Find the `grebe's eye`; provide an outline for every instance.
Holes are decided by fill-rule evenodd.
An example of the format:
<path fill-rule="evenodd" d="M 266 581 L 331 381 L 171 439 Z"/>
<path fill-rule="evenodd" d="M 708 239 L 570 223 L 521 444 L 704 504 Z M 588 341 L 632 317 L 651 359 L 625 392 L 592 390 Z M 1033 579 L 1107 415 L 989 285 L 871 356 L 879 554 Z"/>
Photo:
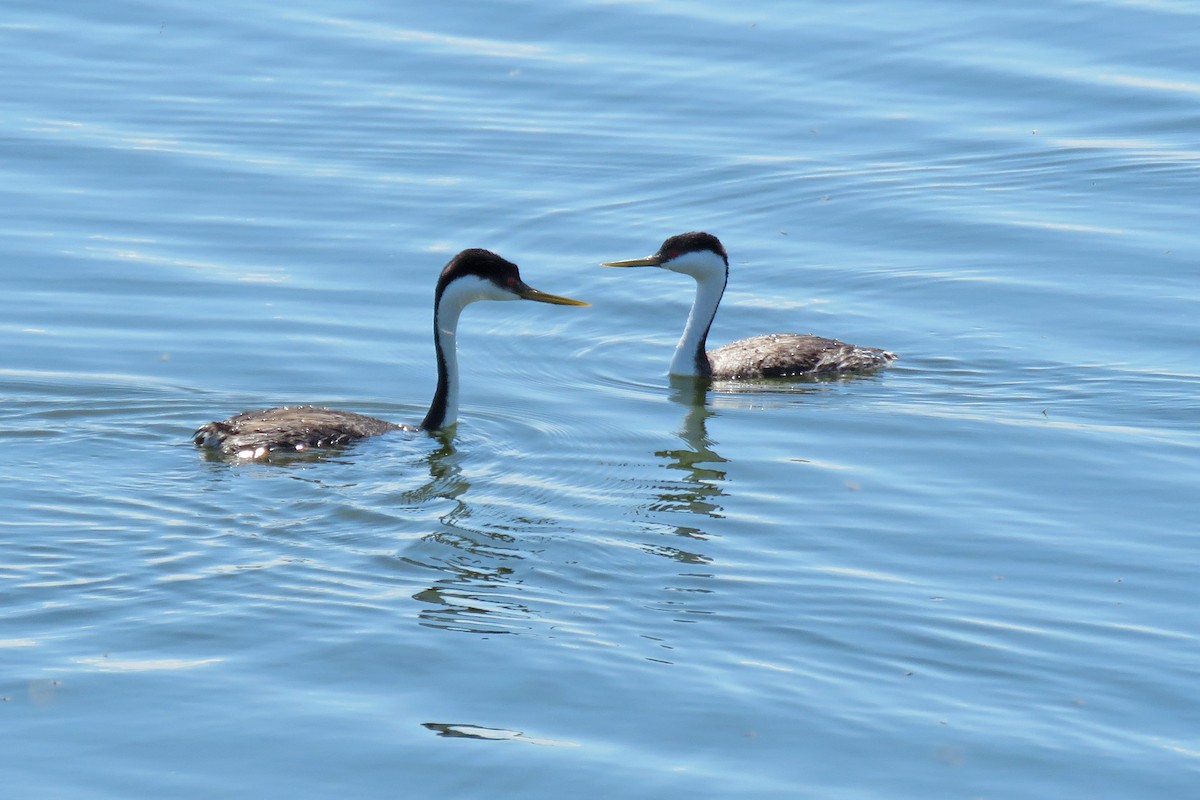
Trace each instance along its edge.
<path fill-rule="evenodd" d="M 667 252 L 666 256 L 667 260 L 673 260 L 679 256 L 679 251 L 676 249 L 672 249 Z"/>
<path fill-rule="evenodd" d="M 517 282 L 517 278 L 514 276 L 509 276 L 505 282 L 507 287 L 511 288 L 516 286 Z"/>

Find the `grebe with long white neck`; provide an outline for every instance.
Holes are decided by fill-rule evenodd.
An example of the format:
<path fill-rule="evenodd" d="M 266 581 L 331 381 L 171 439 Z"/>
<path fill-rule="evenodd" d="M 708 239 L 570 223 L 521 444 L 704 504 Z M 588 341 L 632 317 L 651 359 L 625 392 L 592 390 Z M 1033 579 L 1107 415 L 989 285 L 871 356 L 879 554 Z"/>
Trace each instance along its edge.
<path fill-rule="evenodd" d="M 698 284 L 690 313 L 669 368 L 669 374 L 727 379 L 770 377 L 792 377 L 869 371 L 885 367 L 897 358 L 896 354 L 877 348 L 859 346 L 809 334 L 768 334 L 739 340 L 712 351 L 705 351 L 706 340 L 728 280 L 728 255 L 718 238 L 705 232 L 690 232 L 668 237 L 654 254 L 648 257 L 602 263 L 609 267 L 657 267 L 692 276 Z"/>
<path fill-rule="evenodd" d="M 586 302 L 542 292 L 529 286 L 522 280 L 516 265 L 487 250 L 467 249 L 454 256 L 441 272 L 434 295 L 434 338 L 438 376 L 436 391 L 427 414 L 419 426 L 400 424 L 351 412 L 312 406 L 290 406 L 243 412 L 223 421 L 211 422 L 201 426 L 193 436 L 195 444 L 246 459 L 260 458 L 278 451 L 303 451 L 308 449 L 344 445 L 356 440 L 397 430 L 438 430 L 454 424 L 457 420 L 459 404 L 459 380 L 456 353 L 456 334 L 460 314 L 467 305 L 480 300 L 530 300 L 558 305 L 587 306 Z"/>

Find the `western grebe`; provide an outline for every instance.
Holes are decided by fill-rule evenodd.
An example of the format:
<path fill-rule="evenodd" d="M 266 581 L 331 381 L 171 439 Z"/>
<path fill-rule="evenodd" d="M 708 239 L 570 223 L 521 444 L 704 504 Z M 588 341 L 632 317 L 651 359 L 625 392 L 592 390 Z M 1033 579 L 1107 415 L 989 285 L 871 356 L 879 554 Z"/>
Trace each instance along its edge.
<path fill-rule="evenodd" d="M 454 256 L 440 273 L 434 296 L 434 338 L 438 375 L 436 390 L 428 412 L 419 426 L 405 425 L 355 413 L 312 406 L 290 406 L 243 412 L 223 421 L 211 422 L 201 426 L 193 436 L 195 444 L 247 459 L 258 458 L 275 451 L 302 451 L 311 448 L 343 445 L 355 440 L 396 430 L 437 430 L 453 424 L 458 415 L 459 384 L 456 353 L 456 333 L 460 314 L 468 304 L 482 300 L 529 300 L 560 305 L 587 306 L 586 302 L 542 292 L 529 286 L 522 280 L 517 266 L 494 253 L 481 249 L 467 249 Z"/>
<path fill-rule="evenodd" d="M 690 232 L 668 237 L 654 254 L 647 257 L 602 263 L 609 267 L 637 267 L 654 266 L 692 276 L 697 282 L 695 299 L 669 368 L 669 374 L 728 379 L 814 375 L 873 370 L 886 366 L 897 358 L 895 354 L 878 348 L 857 346 L 832 339 L 806 334 L 768 334 L 740 340 L 706 353 L 706 340 L 728 280 L 728 256 L 720 240 L 707 232 Z"/>

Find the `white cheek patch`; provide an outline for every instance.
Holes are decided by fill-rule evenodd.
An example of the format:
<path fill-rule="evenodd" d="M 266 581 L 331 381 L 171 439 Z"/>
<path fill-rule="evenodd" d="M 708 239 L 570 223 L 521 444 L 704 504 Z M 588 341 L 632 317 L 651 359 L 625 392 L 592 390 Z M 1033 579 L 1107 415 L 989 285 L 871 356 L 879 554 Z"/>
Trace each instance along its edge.
<path fill-rule="evenodd" d="M 447 286 L 443 293 L 441 301 L 443 309 L 447 310 L 454 309 L 461 311 L 465 306 L 477 301 L 486 300 L 515 300 L 520 298 L 514 294 L 498 286 L 490 281 L 474 276 L 465 276 L 455 280 Z"/>
<path fill-rule="evenodd" d="M 664 268 L 673 271 L 691 276 L 701 281 L 723 277 L 726 271 L 725 262 L 721 257 L 710 251 L 704 250 L 690 252 L 665 265 Z"/>
<path fill-rule="evenodd" d="M 464 308 L 471 303 L 484 300 L 516 300 L 521 298 L 489 281 L 472 275 L 457 278 L 444 289 L 438 308 L 439 327 L 442 334 L 447 337 L 455 337 L 459 318 Z"/>

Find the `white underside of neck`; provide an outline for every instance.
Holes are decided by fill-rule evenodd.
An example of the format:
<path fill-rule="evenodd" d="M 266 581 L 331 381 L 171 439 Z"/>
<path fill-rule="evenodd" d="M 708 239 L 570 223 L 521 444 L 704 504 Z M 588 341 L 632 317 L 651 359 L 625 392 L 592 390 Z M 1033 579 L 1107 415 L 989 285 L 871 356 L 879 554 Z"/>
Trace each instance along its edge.
<path fill-rule="evenodd" d="M 706 336 L 714 318 L 725 288 L 723 280 L 698 280 L 694 301 L 682 335 L 678 343 L 669 368 L 670 374 L 695 376 L 701 374 L 697 366 L 697 353 L 704 348 Z"/>
<path fill-rule="evenodd" d="M 504 291 L 489 281 L 473 276 L 465 276 L 455 280 L 443 291 L 436 313 L 436 336 L 446 368 L 446 409 L 442 427 L 448 427 L 457 421 L 459 409 L 459 377 L 456 342 L 458 325 L 461 314 L 467 305 L 480 300 L 517 300 L 517 296 Z"/>

